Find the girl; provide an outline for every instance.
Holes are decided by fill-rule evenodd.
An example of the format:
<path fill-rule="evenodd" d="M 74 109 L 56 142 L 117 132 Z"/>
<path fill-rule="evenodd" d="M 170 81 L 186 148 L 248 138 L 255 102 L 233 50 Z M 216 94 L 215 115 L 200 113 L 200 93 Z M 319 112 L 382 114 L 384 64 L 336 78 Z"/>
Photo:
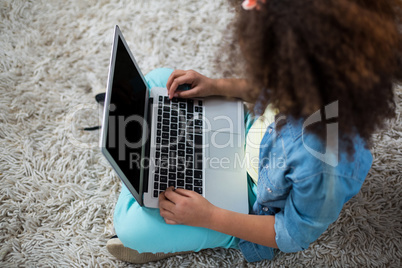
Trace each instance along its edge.
<path fill-rule="evenodd" d="M 240 98 L 249 103 L 253 113 L 262 117 L 254 121 L 249 119 L 246 152 L 259 158 L 258 166 L 249 165 L 249 185 L 250 215 L 240 214 L 215 207 L 199 194 L 188 190 L 169 188 L 159 197 L 160 210 L 141 208 L 124 186 L 115 209 L 114 222 L 118 238 L 110 239 L 107 249 L 119 259 L 137 263 L 157 260 L 185 252 L 219 247 L 240 249 L 248 262 L 273 258 L 278 251 L 293 252 L 304 250 L 321 235 L 338 216 L 344 204 L 359 191 L 372 164 L 372 156 L 368 149 L 372 133 L 383 125 L 384 120 L 394 116 L 393 83 L 399 80 L 401 41 L 398 27 L 401 5 L 399 1 L 355 0 L 297 0 L 278 0 L 244 1 L 236 19 L 236 38 L 245 61 L 247 79 L 210 79 L 194 71 L 158 69 L 145 76 L 150 87 L 166 85 L 170 98 L 177 97 L 185 98 L 217 95 Z M 176 91 L 180 84 L 191 84 L 189 91 Z"/>

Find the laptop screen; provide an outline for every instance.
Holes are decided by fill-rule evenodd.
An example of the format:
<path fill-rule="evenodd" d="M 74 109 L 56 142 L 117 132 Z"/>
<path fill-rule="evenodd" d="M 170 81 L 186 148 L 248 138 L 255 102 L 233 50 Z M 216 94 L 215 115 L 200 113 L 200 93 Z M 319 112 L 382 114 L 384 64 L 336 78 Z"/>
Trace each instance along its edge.
<path fill-rule="evenodd" d="M 146 127 L 144 117 L 146 92 L 147 88 L 122 41 L 120 36 L 118 36 L 114 70 L 111 91 L 108 122 L 106 137 L 106 148 L 116 163 L 138 193 L 140 193 L 141 163 L 141 158 L 145 141 L 142 141 L 143 127 Z"/>

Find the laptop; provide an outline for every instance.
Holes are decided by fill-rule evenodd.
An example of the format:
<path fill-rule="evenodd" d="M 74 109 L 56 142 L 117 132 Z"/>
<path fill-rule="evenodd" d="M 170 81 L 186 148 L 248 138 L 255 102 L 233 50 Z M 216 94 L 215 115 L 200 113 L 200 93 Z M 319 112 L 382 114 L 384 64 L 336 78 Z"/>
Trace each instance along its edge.
<path fill-rule="evenodd" d="M 241 213 L 248 213 L 248 196 L 246 168 L 244 154 L 245 135 L 244 124 L 244 104 L 238 100 L 217 97 L 197 98 L 192 99 L 168 98 L 167 89 L 157 87 L 150 89 L 118 26 L 115 26 L 103 116 L 100 144 L 102 152 L 117 174 L 140 205 L 151 208 L 158 208 L 158 195 L 171 186 L 195 191 L 203 196 L 213 204 L 219 207 Z"/>

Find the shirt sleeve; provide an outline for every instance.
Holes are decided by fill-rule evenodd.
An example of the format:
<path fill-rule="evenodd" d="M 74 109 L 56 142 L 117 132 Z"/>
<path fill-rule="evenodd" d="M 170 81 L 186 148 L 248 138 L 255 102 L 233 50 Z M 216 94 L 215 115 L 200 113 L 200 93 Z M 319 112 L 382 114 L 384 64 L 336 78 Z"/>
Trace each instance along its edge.
<path fill-rule="evenodd" d="M 296 182 L 294 182 L 292 189 L 287 198 L 284 209 L 275 214 L 275 220 L 276 242 L 280 250 L 284 252 L 294 252 L 304 250 L 322 234 L 328 227 L 333 222 L 337 219 L 345 203 L 360 190 L 362 182 L 356 180 L 351 178 L 346 178 L 328 173 L 320 173 Z"/>

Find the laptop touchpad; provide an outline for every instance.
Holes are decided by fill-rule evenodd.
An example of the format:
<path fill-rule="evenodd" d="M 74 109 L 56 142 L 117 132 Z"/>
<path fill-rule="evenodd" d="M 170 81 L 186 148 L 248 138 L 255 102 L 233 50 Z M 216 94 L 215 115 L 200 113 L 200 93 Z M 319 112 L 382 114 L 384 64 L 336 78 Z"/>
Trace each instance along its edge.
<path fill-rule="evenodd" d="M 207 153 L 207 160 L 206 167 L 213 169 L 231 170 L 240 168 L 243 158 L 244 153 L 242 149 L 242 143 L 241 136 L 238 134 L 222 132 L 216 132 L 213 131 L 209 132 L 206 151 Z"/>

